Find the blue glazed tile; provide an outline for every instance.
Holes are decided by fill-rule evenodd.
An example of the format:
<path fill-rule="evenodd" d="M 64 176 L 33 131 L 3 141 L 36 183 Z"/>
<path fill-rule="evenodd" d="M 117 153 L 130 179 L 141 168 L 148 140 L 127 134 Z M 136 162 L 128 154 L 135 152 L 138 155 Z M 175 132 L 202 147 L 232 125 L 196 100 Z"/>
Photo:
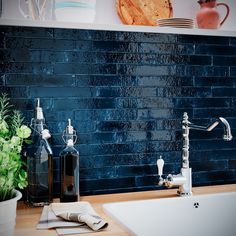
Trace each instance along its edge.
<path fill-rule="evenodd" d="M 227 87 L 223 89 L 221 88 L 213 88 L 212 92 L 213 96 L 220 97 L 235 97 L 236 95 L 236 88 L 228 87 Z"/>
<path fill-rule="evenodd" d="M 64 51 L 49 51 L 35 50 L 31 50 L 30 53 L 30 57 L 31 61 L 36 62 L 40 61 L 43 62 L 50 62 L 69 63 L 89 63 L 96 62 L 96 58 L 95 58 L 93 53 L 88 52 L 84 52 Z"/>
<path fill-rule="evenodd" d="M 136 53 L 137 54 L 131 53 L 127 54 L 125 54 L 125 56 L 123 60 L 123 62 L 136 64 L 142 61 L 142 64 L 146 64 L 163 65 L 172 65 L 177 63 L 180 64 L 184 64 L 187 60 L 188 59 L 184 56 L 178 55 L 172 55 L 164 54 L 162 55 L 158 54 L 154 54 L 144 53 L 140 54 Z"/>
<path fill-rule="evenodd" d="M 102 31 L 88 30 L 70 29 L 54 29 L 54 38 L 63 39 L 81 40 L 90 41 L 99 41 L 103 40 L 108 41 L 116 41 L 117 37 L 117 32 Z"/>
<path fill-rule="evenodd" d="M 83 178 L 80 182 L 81 191 L 87 192 L 91 194 L 94 192 L 92 191 L 96 191 L 95 194 L 100 190 L 107 190 L 117 188 L 123 188 L 134 187 L 135 185 L 135 181 L 133 177 L 129 177 L 125 178 L 117 178 L 99 179 L 91 179 L 83 180 Z"/>
<path fill-rule="evenodd" d="M 132 86 L 134 87 L 128 87 L 122 88 L 121 92 L 122 90 L 121 96 L 124 97 L 133 97 L 137 98 L 142 97 L 155 97 L 156 95 L 156 88 L 148 87 L 136 87 Z"/>
<path fill-rule="evenodd" d="M 236 41 L 234 37 L 230 38 L 229 37 L 230 45 L 236 45 Z"/>
<path fill-rule="evenodd" d="M 202 98 L 202 96 L 199 96 L 199 98 L 195 98 L 198 96 L 194 96 L 194 98 L 178 98 L 174 99 L 174 103 L 176 107 L 186 107 L 201 108 L 216 107 L 220 108 L 225 107 L 230 107 L 231 105 L 231 99 L 229 98 L 211 98 L 205 97 L 207 98 Z"/>
<path fill-rule="evenodd" d="M 146 97 L 147 98 L 138 99 L 137 109 L 138 108 L 142 109 L 151 108 L 169 108 L 173 107 L 173 104 L 172 99 L 167 98 L 163 97 L 156 97 L 152 98 Z"/>
<path fill-rule="evenodd" d="M 223 148 L 227 149 L 234 148 L 235 146 L 235 140 L 233 140 L 230 142 L 225 142 L 222 138 L 223 133 L 217 138 L 220 138 L 216 140 L 217 139 L 208 140 L 208 142 L 204 141 L 206 140 L 202 140 L 192 141 L 191 144 L 191 148 L 194 150 L 210 150 L 215 149 L 215 150 Z"/>
<path fill-rule="evenodd" d="M 17 99 L 18 98 L 14 95 L 15 96 L 11 98 L 11 100 L 15 107 L 16 107 L 21 110 L 27 110 L 32 113 L 33 116 L 33 111 L 36 105 L 36 100 L 32 99 L 25 98 Z M 52 105 L 52 103 L 50 99 L 41 99 L 41 101 L 40 102 L 43 107 L 48 110 L 51 109 Z"/>
<path fill-rule="evenodd" d="M 167 42 L 171 43 L 175 43 L 176 41 L 176 35 L 166 34 L 147 33 L 134 33 L 130 34 L 129 32 L 119 32 L 117 36 L 117 39 L 120 41 L 126 41 L 131 42 L 133 41 L 138 42 L 142 42 L 163 43 L 167 43 Z"/>
<path fill-rule="evenodd" d="M 98 87 L 96 90 L 96 96 L 99 97 L 120 97 L 122 96 L 122 92 L 120 87 Z"/>
<path fill-rule="evenodd" d="M 79 40 L 75 42 L 75 51 L 80 51 L 78 52 L 83 51 L 90 51 L 92 47 L 92 42 L 90 41 L 83 41 Z"/>
<path fill-rule="evenodd" d="M 28 94 L 28 92 L 27 87 L 3 87 L 1 93 L 2 95 L 2 93 L 6 93 L 11 97 L 18 99 L 25 98 L 27 98 Z"/>
<path fill-rule="evenodd" d="M 2 49 L 0 49 L 0 59 L 1 61 L 16 62 L 31 62 L 31 59 L 30 54 L 28 49 L 23 49 L 19 51 L 18 50 L 14 51 L 16 50 Z"/>
<path fill-rule="evenodd" d="M 123 63 L 127 61 L 125 58 L 126 56 L 126 54 L 122 53 L 115 53 L 111 52 L 112 53 L 103 52 L 99 53 L 101 52 L 97 53 L 96 52 L 96 56 L 95 58 L 97 63 Z M 94 56 L 94 53 L 93 54 Z"/>
<path fill-rule="evenodd" d="M 56 28 L 54 29 L 53 30 L 53 34 L 54 32 L 53 38 L 58 39 L 75 39 L 76 34 L 76 30 L 72 29 L 64 29 Z M 82 35 L 83 30 L 81 33 Z"/>
<path fill-rule="evenodd" d="M 121 42 L 103 41 L 94 41 L 93 44 L 93 49 L 94 51 L 103 52 L 137 52 L 138 46 L 136 43 L 126 42 Z"/>
<path fill-rule="evenodd" d="M 171 109 L 165 108 L 167 109 L 139 109 L 138 112 L 138 118 L 141 119 L 168 119 L 179 118 L 183 116 L 183 112 L 188 112 L 189 116 L 192 116 L 193 112 L 193 110 L 188 108 L 179 108 Z"/>
<path fill-rule="evenodd" d="M 116 143 L 116 141 L 114 133 L 110 132 L 106 132 L 101 133 L 97 132 L 88 134 L 84 133 L 79 129 L 77 130 L 80 132 L 79 136 L 80 140 L 80 144 L 88 144 L 92 143 L 95 144 L 112 143 Z"/>
<path fill-rule="evenodd" d="M 186 59 L 187 64 L 192 65 L 211 65 L 212 63 L 212 57 L 210 56 L 205 56 L 193 55 L 191 56 L 189 56 L 187 61 Z M 215 60 L 215 57 L 214 58 Z"/>
<path fill-rule="evenodd" d="M 114 108 L 115 106 L 115 104 L 114 99 L 110 98 L 111 99 L 105 98 L 82 98 L 76 99 L 72 98 L 70 99 L 66 99 L 68 100 L 62 99 L 54 100 L 54 109 L 58 110 L 79 109 L 105 109 Z"/>
<path fill-rule="evenodd" d="M 127 108 L 131 109 L 138 108 L 139 101 L 138 100 L 140 99 L 136 98 L 130 98 L 126 96 L 127 97 L 122 97 L 116 98 L 116 108 L 120 109 L 124 108 L 122 109 L 129 109 Z"/>
<path fill-rule="evenodd" d="M 0 84 L 1 86 L 5 86 L 6 82 L 6 76 L 4 74 L 0 74 Z"/>
<path fill-rule="evenodd" d="M 219 56 L 214 56 L 213 59 L 213 65 L 220 66 L 236 66 L 236 57 L 232 56 L 234 57 L 229 57 L 223 56 L 225 57 Z"/>
<path fill-rule="evenodd" d="M 70 117 L 73 121 L 74 117 L 74 113 L 70 110 L 69 111 L 64 109 L 63 108 L 62 106 L 61 109 L 59 109 L 55 108 L 55 106 L 54 101 L 52 106 L 53 106 L 51 110 L 53 109 L 53 110 L 57 112 L 49 112 L 46 114 L 45 115 L 47 118 L 47 120 L 55 122 L 68 120 Z M 42 105 L 43 109 L 45 106 L 46 105 Z M 31 113 L 31 118 L 32 116 L 32 111 Z M 45 100 L 48 101 L 48 99 Z M 42 100 L 41 98 L 40 100 Z"/>
<path fill-rule="evenodd" d="M 155 129 L 155 122 L 153 121 L 147 121 L 149 122 L 141 121 L 101 121 L 103 122 L 99 122 L 98 127 L 97 125 L 98 130 L 105 131 L 121 131 L 134 130 L 132 131 L 138 130 L 142 131 L 153 130 Z"/>
<path fill-rule="evenodd" d="M 52 134 L 51 143 L 54 154 L 54 195 L 59 197 L 60 187 L 59 169 L 60 171 L 59 154 L 64 145 L 61 136 L 70 117 L 79 137 L 75 146 L 80 151 L 81 181 L 81 194 L 93 194 L 160 189 L 156 186 L 157 178 L 156 160 L 161 154 L 166 162 L 165 173 L 178 173 L 181 166 L 182 138 L 182 114 L 187 111 L 191 122 L 201 125 L 208 125 L 215 117 L 223 116 L 229 121 L 234 137 L 236 132 L 236 91 L 235 39 L 228 37 L 198 36 L 165 34 L 67 29 L 56 29 L 2 26 L 0 37 L 0 78 L 1 92 L 7 92 L 16 108 L 21 110 L 28 124 L 34 114 L 36 98 L 40 97 L 47 125 Z M 226 143 L 222 139 L 223 128 L 219 126 L 211 132 L 190 131 L 190 164 L 193 168 L 193 185 L 198 186 L 207 184 L 236 183 L 235 164 L 235 139 Z"/>
<path fill-rule="evenodd" d="M 117 178 L 118 176 L 116 172 L 117 172 L 116 167 L 104 167 L 104 166 L 100 168 L 94 168 L 90 169 L 86 168 L 86 169 L 81 168 L 80 171 L 80 177 L 81 179 L 85 179 L 86 176 L 86 179 L 100 179 L 113 178 Z"/>
<path fill-rule="evenodd" d="M 201 76 L 205 77 L 206 76 L 210 76 L 214 75 L 213 71 L 213 67 L 209 66 L 205 66 L 195 65 L 197 66 L 193 65 L 195 66 L 187 66 L 186 69 L 186 75 L 189 76 Z"/>
<path fill-rule="evenodd" d="M 135 178 L 136 184 L 136 186 L 156 186 L 157 189 L 158 185 L 157 187 L 158 176 L 149 174 L 150 175 L 142 176 L 138 176 Z"/>
<path fill-rule="evenodd" d="M 209 88 L 204 88 L 198 87 L 200 88 L 192 87 L 177 87 L 173 88 L 161 88 L 157 90 L 157 92 L 158 96 L 163 97 L 207 97 L 211 96 L 211 89 Z"/>
<path fill-rule="evenodd" d="M 212 76 L 213 77 L 196 77 L 194 78 L 194 82 L 195 86 L 203 87 L 212 87 L 210 86 L 218 87 L 222 87 L 220 88 L 224 89 L 224 87 L 230 87 L 235 86 L 236 82 L 236 77 L 230 77 L 226 78 L 219 76 L 221 77 L 215 76 L 216 77 Z"/>
<path fill-rule="evenodd" d="M 56 75 L 50 75 L 34 74 L 36 75 L 30 74 L 7 74 L 5 78 L 6 80 L 6 84 L 9 86 L 32 86 L 51 87 L 59 87 L 70 86 L 74 87 L 76 84 L 75 76 L 71 75 L 62 75 L 64 76 Z"/>
<path fill-rule="evenodd" d="M 91 74 L 116 74 L 116 65 L 110 64 L 104 64 L 106 65 L 100 64 L 102 65 L 97 64 L 93 64 L 75 63 L 57 63 L 53 65 L 53 70 L 55 74 L 86 74 L 84 75 Z"/>
<path fill-rule="evenodd" d="M 99 31 L 89 30 L 85 30 L 84 33 L 87 32 L 88 34 L 88 36 L 91 40 L 96 41 L 121 41 L 117 38 L 119 37 L 119 32 L 105 31 Z M 88 38 L 83 37 L 83 39 L 87 40 Z M 79 32 L 80 38 L 81 36 Z"/>
<path fill-rule="evenodd" d="M 229 168 L 232 169 L 236 169 L 236 160 L 235 159 L 233 160 L 229 160 Z"/>
<path fill-rule="evenodd" d="M 236 76 L 236 67 L 230 67 L 230 75 L 232 76 Z"/>
<path fill-rule="evenodd" d="M 137 117 L 137 110 L 135 109 L 108 109 L 104 110 L 100 110 L 96 112 L 96 116 L 98 117 L 98 120 L 105 121 L 112 121 L 116 120 L 120 121 L 135 120 Z M 107 100 L 106 98 L 105 100 Z"/>
<path fill-rule="evenodd" d="M 173 66 L 158 66 L 142 65 L 136 66 L 138 65 L 124 65 L 121 64 L 117 65 L 117 73 L 123 75 L 129 75 L 148 76 L 161 76 L 174 75 L 175 73 L 175 67 Z"/>
<path fill-rule="evenodd" d="M 8 73 L 12 73 L 21 74 L 25 73 L 30 74 L 28 73 L 37 74 L 44 74 L 49 75 L 53 73 L 53 69 L 51 65 L 47 63 L 37 63 L 13 62 L 5 62 L 2 64 L 0 64 L 0 70 L 3 72 Z"/>
<path fill-rule="evenodd" d="M 211 182 L 216 181 L 218 180 L 221 184 L 226 183 L 226 182 L 235 178 L 235 173 L 232 171 L 226 170 L 224 171 L 215 171 L 207 172 L 209 171 L 202 172 L 198 172 L 193 174 L 193 181 L 197 183 L 198 182 Z M 224 179 L 223 181 L 221 180 Z"/>
<path fill-rule="evenodd" d="M 31 49 L 58 50 L 58 49 L 65 50 L 72 50 L 75 48 L 75 44 L 73 41 L 69 40 L 61 40 L 45 39 L 41 39 L 23 38 L 8 38 L 6 42 L 6 48 L 15 49 L 22 49 L 26 48 Z"/>
<path fill-rule="evenodd" d="M 92 120 L 88 120 L 81 122 L 77 123 L 76 121 L 74 126 L 78 133 L 78 134 L 84 132 L 84 133 L 87 132 L 95 132 L 96 130 L 96 123 L 95 121 L 91 119 Z M 80 137 L 79 138 L 80 140 Z"/>
<path fill-rule="evenodd" d="M 224 160 L 231 160 L 235 158 L 234 155 L 235 150 L 231 149 L 220 149 L 216 151 L 215 149 L 213 150 L 204 150 L 198 149 L 200 150 L 192 150 L 190 157 L 190 161 L 203 161 L 204 163 L 205 159 L 207 161 Z"/>
<path fill-rule="evenodd" d="M 0 48 L 1 50 L 5 49 L 5 39 L 4 35 L 0 35 Z"/>
<path fill-rule="evenodd" d="M 167 54 L 171 54 L 184 55 L 193 54 L 194 50 L 194 49 L 193 45 L 189 44 L 172 44 L 150 43 L 139 43 L 139 52 L 142 53 L 152 53 Z"/>
<path fill-rule="evenodd" d="M 229 37 L 214 37 L 216 36 L 207 37 L 199 35 L 177 35 L 177 42 L 183 43 L 198 44 L 204 44 L 221 45 L 229 45 L 229 41 L 230 41 Z"/>
<path fill-rule="evenodd" d="M 228 117 L 234 117 L 236 113 L 236 111 L 234 109 L 230 108 L 223 108 L 219 109 L 215 108 L 199 108 L 195 109 L 194 110 L 194 117 L 205 118 L 209 118 L 221 116 Z"/>
<path fill-rule="evenodd" d="M 104 86 L 106 89 L 106 87 L 115 86 L 119 86 L 123 85 L 124 81 L 124 79 L 122 76 L 112 75 L 108 75 L 104 74 L 106 75 L 77 75 L 76 77 L 77 85 L 78 87 L 93 86 Z M 127 77 L 126 76 L 125 80 L 129 81 L 129 78 Z"/>
<path fill-rule="evenodd" d="M 195 54 L 199 54 L 206 55 L 204 54 L 211 55 L 235 55 L 236 53 L 236 47 L 234 46 L 220 45 L 205 45 L 197 44 L 195 48 Z"/>
<path fill-rule="evenodd" d="M 215 76 L 217 76 L 228 77 L 229 75 L 229 67 L 227 66 L 222 67 L 224 66 L 216 66 L 213 68 L 213 72 Z"/>
<path fill-rule="evenodd" d="M 156 172 L 156 165 L 142 165 L 138 166 L 118 166 L 117 168 L 117 172 L 118 176 L 135 176 L 133 175 L 140 176 L 144 176 L 151 175 Z"/>
<path fill-rule="evenodd" d="M 3 34 L 9 37 L 18 37 L 35 38 L 52 38 L 53 36 L 53 29 L 49 28 L 45 28 L 29 27 L 15 27 L 5 26 L 1 26 L 1 31 L 5 33 Z"/>
<path fill-rule="evenodd" d="M 50 97 L 55 97 L 53 98 L 61 97 L 61 98 L 65 97 L 67 98 L 69 93 L 71 97 L 76 97 L 80 96 L 81 98 L 88 97 L 93 97 L 95 94 L 95 89 L 90 88 L 86 88 L 68 87 L 33 87 L 29 89 L 29 96 L 34 97 L 43 97 L 41 98 Z"/>
<path fill-rule="evenodd" d="M 180 120 L 174 119 L 163 119 L 159 120 L 156 120 L 156 125 L 158 130 L 163 130 L 161 129 L 168 130 L 173 130 L 180 129 L 181 127 L 181 120 L 179 119 Z"/>
<path fill-rule="evenodd" d="M 193 84 L 193 78 L 189 77 L 185 77 L 167 76 L 139 76 L 138 79 L 138 85 L 141 86 L 151 86 L 166 87 L 170 87 L 187 86 L 192 86 Z"/>

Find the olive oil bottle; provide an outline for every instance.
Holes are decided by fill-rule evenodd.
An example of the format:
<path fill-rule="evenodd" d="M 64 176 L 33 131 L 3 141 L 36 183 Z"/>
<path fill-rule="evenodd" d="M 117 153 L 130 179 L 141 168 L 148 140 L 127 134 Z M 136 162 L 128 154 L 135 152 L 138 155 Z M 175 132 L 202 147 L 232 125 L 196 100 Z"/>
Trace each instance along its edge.
<path fill-rule="evenodd" d="M 72 120 L 68 119 L 68 125 L 65 130 L 63 134 L 63 139 L 66 144 L 66 147 L 60 152 L 61 170 L 61 188 L 60 201 L 63 202 L 70 202 L 79 201 L 79 152 L 74 148 L 74 144 L 76 143 L 77 136 L 75 131 L 72 125 L 71 126 L 71 121 Z"/>
<path fill-rule="evenodd" d="M 35 117 L 31 121 L 31 127 L 33 131 L 32 134 L 32 142 L 29 146 L 27 154 L 27 172 L 28 176 L 27 199 L 28 203 L 33 206 L 41 206 L 46 205 L 52 202 L 53 194 L 53 179 L 52 164 L 53 154 L 48 140 L 49 140 L 51 136 L 49 131 L 46 127 L 45 121 L 42 108 L 40 106 L 40 101 L 38 98 L 36 108 Z"/>

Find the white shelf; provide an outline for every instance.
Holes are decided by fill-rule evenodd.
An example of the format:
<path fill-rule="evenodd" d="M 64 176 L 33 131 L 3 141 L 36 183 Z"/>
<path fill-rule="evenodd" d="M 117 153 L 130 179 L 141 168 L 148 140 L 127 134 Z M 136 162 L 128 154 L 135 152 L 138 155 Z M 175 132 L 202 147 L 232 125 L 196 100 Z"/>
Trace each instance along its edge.
<path fill-rule="evenodd" d="M 162 27 L 146 26 L 134 26 L 118 24 L 109 24 L 111 25 L 105 24 L 77 23 L 69 22 L 47 21 L 37 21 L 17 19 L 6 19 L 0 18 L 0 25 L 11 26 L 16 26 L 35 27 L 58 28 L 80 29 L 97 30 L 117 31 L 138 32 L 160 33 L 171 34 L 195 35 L 221 36 L 236 37 L 236 31 L 230 30 L 220 30 L 222 29 L 214 30 L 201 29 L 195 28 L 191 29 L 177 28 Z"/>
<path fill-rule="evenodd" d="M 236 37 L 236 28 L 235 24 L 236 20 L 236 11 L 234 11 L 236 5 L 236 1 L 230 0 L 222 0 L 219 2 L 224 2 L 228 4 L 231 10 L 228 18 L 224 24 L 220 29 L 214 30 L 210 30 L 194 28 L 195 29 L 171 28 L 164 28 L 152 26 L 134 26 L 126 25 L 122 24 L 120 20 L 116 11 L 116 0 L 97 0 L 96 7 L 96 15 L 94 23 L 85 23 L 63 22 L 56 21 L 55 18 L 56 17 L 48 18 L 44 21 L 36 21 L 27 19 L 23 17 L 19 10 L 18 5 L 16 0 L 2 0 L 3 6 L 2 16 L 0 19 L 0 25 L 15 26 L 37 27 L 58 28 L 80 29 L 99 30 L 116 31 L 139 32 L 159 33 L 172 34 L 194 35 L 223 36 Z M 185 17 L 195 19 L 195 15 L 199 8 L 199 6 L 196 0 L 171 0 L 173 5 L 173 11 L 174 17 Z M 219 11 L 221 11 L 221 16 L 225 15 L 224 8 L 219 7 Z M 46 9 L 51 9 L 48 5 Z M 50 4 L 51 0 L 46 2 Z M 48 19 L 54 19 L 49 21 Z"/>

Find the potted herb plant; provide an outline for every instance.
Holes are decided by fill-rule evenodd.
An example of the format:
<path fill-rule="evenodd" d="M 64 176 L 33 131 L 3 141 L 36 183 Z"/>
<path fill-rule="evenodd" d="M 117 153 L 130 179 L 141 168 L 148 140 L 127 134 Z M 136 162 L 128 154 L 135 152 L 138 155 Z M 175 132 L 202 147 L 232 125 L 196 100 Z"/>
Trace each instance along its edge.
<path fill-rule="evenodd" d="M 17 201 L 21 198 L 22 194 L 16 189 L 22 189 L 27 186 L 27 172 L 23 168 L 23 162 L 21 158 L 21 153 L 24 140 L 28 138 L 31 134 L 31 130 L 25 125 L 23 125 L 23 118 L 20 112 L 13 109 L 13 105 L 10 104 L 10 100 L 5 93 L 0 98 L 0 235 L 8 236 L 13 235 L 15 226 L 16 208 Z"/>

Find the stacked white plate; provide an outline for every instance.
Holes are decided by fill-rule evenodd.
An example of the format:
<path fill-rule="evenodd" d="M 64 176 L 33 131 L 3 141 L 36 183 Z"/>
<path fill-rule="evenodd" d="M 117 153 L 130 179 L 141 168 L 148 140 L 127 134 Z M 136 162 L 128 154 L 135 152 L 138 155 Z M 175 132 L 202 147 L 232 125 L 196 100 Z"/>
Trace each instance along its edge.
<path fill-rule="evenodd" d="M 157 25 L 161 27 L 167 27 L 184 28 L 192 28 L 194 27 L 194 23 L 193 19 L 187 18 L 166 18 L 162 19 L 158 19 L 157 21 Z"/>

